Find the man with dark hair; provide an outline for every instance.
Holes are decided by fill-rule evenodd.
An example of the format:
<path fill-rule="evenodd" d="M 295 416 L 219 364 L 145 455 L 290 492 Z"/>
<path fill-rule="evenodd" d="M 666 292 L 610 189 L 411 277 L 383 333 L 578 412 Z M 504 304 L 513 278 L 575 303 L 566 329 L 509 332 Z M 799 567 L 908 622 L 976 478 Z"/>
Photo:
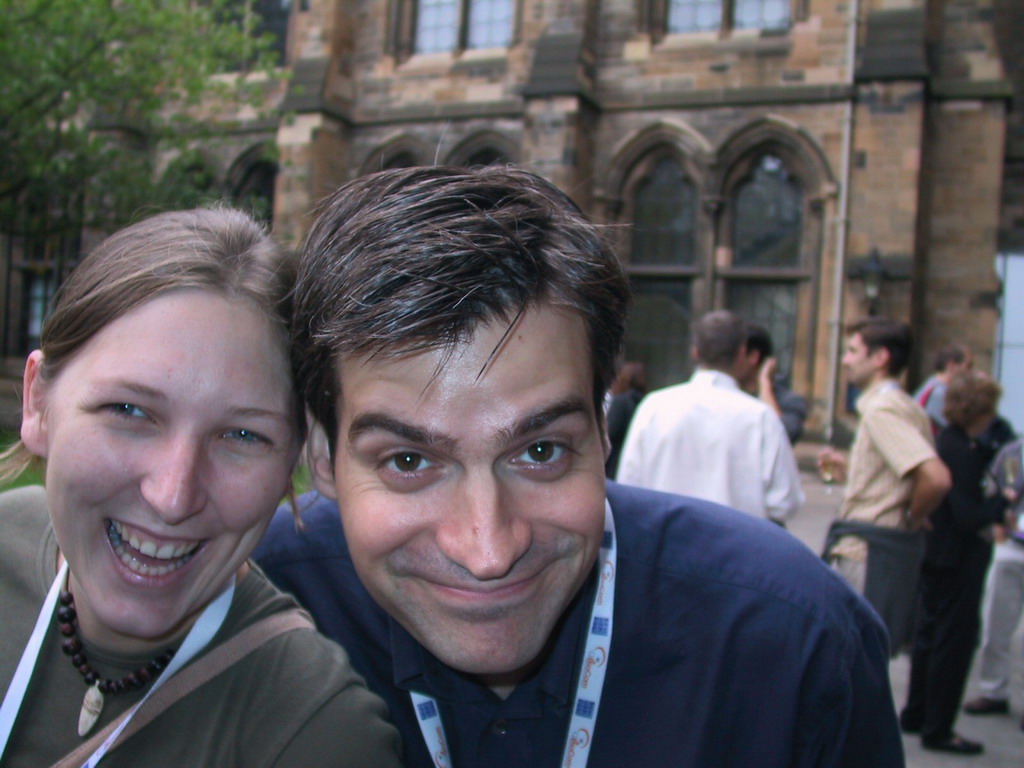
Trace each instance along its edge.
<path fill-rule="evenodd" d="M 742 391 L 739 384 L 747 372 L 746 323 L 733 312 L 722 310 L 706 314 L 694 325 L 694 357 L 698 368 L 687 382 L 652 392 L 642 400 L 634 415 L 622 451 L 617 479 L 621 482 L 662 491 L 685 494 L 719 503 L 781 523 L 797 512 L 804 499 L 794 452 L 778 416 L 766 403 Z"/>
<path fill-rule="evenodd" d="M 847 483 L 838 521 L 831 527 L 825 553 L 836 569 L 877 608 L 890 630 L 892 654 L 898 653 L 911 637 L 917 577 L 924 548 L 924 531 L 928 518 L 951 488 L 950 473 L 936 453 L 928 418 L 897 381 L 909 361 L 912 343 L 910 328 L 903 323 L 875 316 L 850 325 L 843 364 L 849 383 L 862 390 L 857 405 L 860 420 L 849 458 L 833 448 L 825 448 L 818 456 L 819 469 L 838 481 Z"/>
<path fill-rule="evenodd" d="M 770 335 L 765 327 L 748 322 L 747 327 L 745 370 L 739 380 L 742 390 L 762 400 L 779 416 L 791 444 L 795 444 L 802 435 L 804 423 L 808 414 L 808 405 L 806 399 L 793 392 L 777 373 L 778 362 L 774 355 L 774 346 Z"/>
<path fill-rule="evenodd" d="M 944 406 L 946 389 L 953 376 L 962 371 L 969 370 L 973 367 L 973 355 L 965 345 L 953 343 L 943 346 L 936 355 L 933 368 L 933 373 L 913 394 L 914 400 L 925 409 L 931 421 L 933 434 L 937 435 L 940 430 L 948 424 L 944 412 Z"/>
<path fill-rule="evenodd" d="M 279 511 L 257 556 L 263 570 L 307 605 L 321 630 L 344 645 L 371 688 L 384 697 L 405 740 L 408 766 L 705 766 L 902 766 L 903 761 L 885 662 L 884 631 L 866 605 L 799 542 L 774 526 L 708 503 L 606 483 L 602 404 L 623 339 L 628 290 L 623 271 L 594 228 L 563 193 L 533 174 L 509 168 L 455 169 L 434 167 L 388 170 L 347 183 L 325 205 L 303 249 L 293 314 L 293 359 L 307 405 L 316 421 L 309 459 L 318 493 L 304 500 L 304 530 L 298 532 L 288 510 Z"/>

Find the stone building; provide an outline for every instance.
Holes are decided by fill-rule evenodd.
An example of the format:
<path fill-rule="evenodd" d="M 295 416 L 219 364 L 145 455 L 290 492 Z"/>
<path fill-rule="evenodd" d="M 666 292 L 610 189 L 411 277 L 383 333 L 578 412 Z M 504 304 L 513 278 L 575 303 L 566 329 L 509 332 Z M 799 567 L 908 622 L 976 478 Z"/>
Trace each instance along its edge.
<path fill-rule="evenodd" d="M 307 0 L 293 3 L 287 22 L 288 85 L 275 94 L 281 117 L 275 124 L 253 122 L 232 151 L 209 160 L 224 187 L 247 183 L 271 195 L 274 229 L 285 242 L 299 243 L 319 199 L 348 178 L 380 168 L 420 164 L 512 162 L 537 171 L 562 187 L 607 231 L 632 279 L 637 302 L 629 323 L 627 358 L 643 360 L 652 386 L 675 383 L 689 374 L 690 321 L 708 310 L 725 306 L 770 328 L 791 386 L 813 401 L 809 432 L 841 438 L 848 420 L 846 384 L 839 369 L 843 324 L 870 311 L 910 321 L 920 342 L 909 383 L 924 378 L 932 351 L 952 339 L 967 342 L 984 368 L 993 362 L 1000 314 L 995 258 L 1004 243 L 1022 239 L 1021 202 L 1024 198 L 1019 118 L 1010 107 L 1024 23 L 1009 0 L 356 0 Z M 265 146 L 276 149 L 276 168 L 265 159 Z M 876 299 L 865 288 L 881 283 Z"/>

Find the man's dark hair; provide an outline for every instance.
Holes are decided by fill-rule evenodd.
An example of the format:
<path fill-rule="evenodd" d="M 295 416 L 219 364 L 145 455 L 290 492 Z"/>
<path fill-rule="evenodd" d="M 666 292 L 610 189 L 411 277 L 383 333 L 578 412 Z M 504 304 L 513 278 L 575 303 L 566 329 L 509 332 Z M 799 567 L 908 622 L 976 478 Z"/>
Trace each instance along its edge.
<path fill-rule="evenodd" d="M 752 323 L 748 323 L 746 329 L 746 345 L 748 352 L 756 350 L 759 354 L 759 363 L 773 356 L 773 343 L 769 332 L 762 326 Z"/>
<path fill-rule="evenodd" d="M 957 343 L 952 343 L 944 346 L 937 352 L 934 362 L 934 370 L 937 372 L 945 371 L 950 363 L 962 364 L 966 361 L 970 353 L 968 349 L 965 345 Z"/>
<path fill-rule="evenodd" d="M 888 372 L 889 376 L 898 376 L 906 367 L 909 361 L 912 349 L 912 334 L 908 325 L 899 321 L 881 317 L 868 317 L 850 324 L 847 329 L 848 334 L 859 334 L 869 353 L 883 347 L 889 352 Z"/>
<path fill-rule="evenodd" d="M 746 323 L 736 314 L 728 310 L 718 310 L 706 314 L 697 321 L 694 328 L 695 347 L 698 363 L 707 368 L 729 371 L 735 362 L 737 354 L 746 341 Z"/>
<path fill-rule="evenodd" d="M 518 168 L 492 166 L 483 168 L 420 167 L 387 170 L 358 178 L 344 185 L 327 200 L 302 248 L 291 329 L 293 366 L 307 406 L 326 431 L 332 453 L 337 439 L 337 362 L 353 355 L 397 356 L 437 349 L 452 351 L 457 344 L 471 340 L 476 327 L 495 321 L 507 323 L 509 330 L 521 314 L 545 302 L 579 314 L 585 325 L 590 347 L 594 404 L 598 416 L 622 345 L 630 289 L 621 266 L 596 229 L 566 195 L 541 177 Z"/>

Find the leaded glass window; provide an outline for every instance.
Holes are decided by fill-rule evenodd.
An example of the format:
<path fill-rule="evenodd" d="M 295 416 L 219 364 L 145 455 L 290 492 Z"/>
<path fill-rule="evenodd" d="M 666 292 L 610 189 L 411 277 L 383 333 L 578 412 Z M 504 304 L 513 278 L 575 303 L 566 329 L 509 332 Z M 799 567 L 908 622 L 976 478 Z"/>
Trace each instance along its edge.
<path fill-rule="evenodd" d="M 416 157 L 410 151 L 402 151 L 390 157 L 383 163 L 382 168 L 387 169 L 407 168 L 417 166 Z"/>
<path fill-rule="evenodd" d="M 38 272 L 26 271 L 24 275 L 27 284 L 26 321 L 26 335 L 29 349 L 36 349 L 39 345 L 43 321 L 56 290 L 56 279 L 52 271 Z"/>
<path fill-rule="evenodd" d="M 459 0 L 419 0 L 416 24 L 415 49 L 416 53 L 432 53 L 450 51 L 457 48 L 459 24 Z"/>
<path fill-rule="evenodd" d="M 514 7 L 513 0 L 472 0 L 469 5 L 469 25 L 467 47 L 471 49 L 497 47 L 506 47 L 511 42 L 514 18 Z"/>
<path fill-rule="evenodd" d="M 722 0 L 670 0 L 668 16 L 668 33 L 680 33 L 718 30 L 721 25 L 722 17 Z"/>
<path fill-rule="evenodd" d="M 695 242 L 696 194 L 692 183 L 686 178 L 680 165 L 673 159 L 666 157 L 657 162 L 652 172 L 638 184 L 635 193 L 632 263 L 647 265 L 693 265 L 695 258 Z"/>
<path fill-rule="evenodd" d="M 645 19 L 656 39 L 665 34 L 681 34 L 703 32 L 717 32 L 727 36 L 732 29 L 741 30 L 755 29 L 775 31 L 788 29 L 792 21 L 793 0 L 642 0 L 647 6 Z"/>
<path fill-rule="evenodd" d="M 0 251 L 3 257 L 0 267 L 0 283 L 3 287 L 0 296 L 0 342 L 3 348 L 0 354 L 22 358 L 38 346 L 42 325 L 59 285 L 76 264 L 82 252 L 81 230 L 60 226 L 46 227 L 55 221 L 51 217 L 54 211 L 80 210 L 80 201 L 74 196 L 55 196 L 31 183 L 27 192 L 18 196 L 18 205 L 9 207 L 3 222 Z"/>
<path fill-rule="evenodd" d="M 735 0 L 733 27 L 739 29 L 769 29 L 774 30 L 788 28 L 790 20 L 790 5 L 789 0 Z"/>
<path fill-rule="evenodd" d="M 781 159 L 773 154 L 765 154 L 755 165 L 752 176 L 741 185 L 736 195 L 734 226 L 734 266 L 747 267 L 799 267 L 802 223 L 803 196 L 798 183 L 791 177 Z"/>
<path fill-rule="evenodd" d="M 515 0 L 418 0 L 416 10 L 415 53 L 450 52 L 465 48 L 473 49 L 509 46 L 512 41 L 515 17 Z"/>
<path fill-rule="evenodd" d="M 255 29 L 256 35 L 271 34 L 274 38 L 271 48 L 277 64 L 283 64 L 285 59 L 285 47 L 287 36 L 288 19 L 291 11 L 291 0 L 256 0 L 254 8 L 260 18 Z"/>
<path fill-rule="evenodd" d="M 795 338 L 798 292 L 797 283 L 790 281 L 728 281 L 726 289 L 726 306 L 750 322 L 763 326 L 771 336 L 778 364 L 778 371 L 788 380 L 791 373 Z"/>
<path fill-rule="evenodd" d="M 231 192 L 232 200 L 241 207 L 248 210 L 257 218 L 269 224 L 272 221 L 276 180 L 278 169 L 275 163 L 268 161 L 258 161 L 247 168 L 236 186 Z"/>
<path fill-rule="evenodd" d="M 498 164 L 506 164 L 510 162 L 509 158 L 503 153 L 496 149 L 486 147 L 475 152 L 462 164 L 468 167 L 486 166 Z"/>
<path fill-rule="evenodd" d="M 664 280 L 635 278 L 631 282 L 635 300 L 627 323 L 626 344 L 626 359 L 643 361 L 648 382 L 654 388 L 685 381 L 692 373 L 692 362 L 688 352 L 692 312 L 692 280 Z"/>

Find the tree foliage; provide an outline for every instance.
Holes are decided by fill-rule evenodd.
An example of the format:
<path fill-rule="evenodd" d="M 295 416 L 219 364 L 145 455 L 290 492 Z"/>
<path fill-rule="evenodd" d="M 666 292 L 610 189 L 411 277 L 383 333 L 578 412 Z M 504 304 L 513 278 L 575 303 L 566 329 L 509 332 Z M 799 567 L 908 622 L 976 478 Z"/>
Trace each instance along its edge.
<path fill-rule="evenodd" d="M 0 0 L 3 21 L 0 43 L 0 231 L 23 236 L 72 232 L 88 226 L 106 230 L 124 223 L 141 211 L 195 202 L 194 175 L 178 173 L 157 179 L 156 160 L 165 151 L 182 150 L 229 127 L 217 117 L 244 103 L 256 104 L 270 68 L 269 40 L 255 37 L 256 19 L 247 0 Z"/>

